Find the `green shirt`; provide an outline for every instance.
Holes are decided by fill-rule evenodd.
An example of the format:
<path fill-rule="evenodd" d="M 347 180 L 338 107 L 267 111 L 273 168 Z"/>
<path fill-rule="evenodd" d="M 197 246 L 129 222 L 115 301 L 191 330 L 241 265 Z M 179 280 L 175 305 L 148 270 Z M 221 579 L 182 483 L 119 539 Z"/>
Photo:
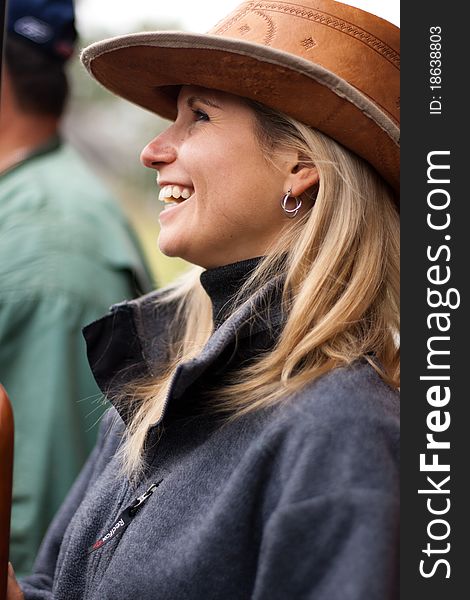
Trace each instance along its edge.
<path fill-rule="evenodd" d="M 150 280 L 134 237 L 118 206 L 71 148 L 66 145 L 58 145 L 47 152 L 35 155 L 0 177 L 0 381 L 10 394 L 15 418 L 15 457 L 10 559 L 20 577 L 30 571 L 39 545 L 47 527 L 94 444 L 103 407 L 102 396 L 89 370 L 81 328 L 106 312 L 112 304 L 150 290 Z"/>

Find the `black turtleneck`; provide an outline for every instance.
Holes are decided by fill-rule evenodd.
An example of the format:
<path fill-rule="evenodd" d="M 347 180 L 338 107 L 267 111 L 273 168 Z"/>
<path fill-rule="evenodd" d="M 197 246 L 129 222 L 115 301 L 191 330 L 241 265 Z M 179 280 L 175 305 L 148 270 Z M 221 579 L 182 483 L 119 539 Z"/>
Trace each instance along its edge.
<path fill-rule="evenodd" d="M 260 262 L 262 257 L 255 257 L 204 271 L 200 277 L 201 284 L 210 298 L 212 303 L 214 327 L 217 328 L 224 322 L 233 310 L 232 302 L 242 286 Z"/>
<path fill-rule="evenodd" d="M 236 337 L 232 343 L 224 349 L 208 371 L 202 374 L 195 385 L 188 388 L 186 394 L 187 401 L 182 404 L 178 402 L 169 406 L 167 414 L 176 417 L 181 413 L 186 416 L 196 414 L 201 410 L 200 399 L 206 396 L 213 399 L 212 391 L 224 385 L 241 367 L 245 366 L 260 354 L 272 348 L 279 334 L 280 324 L 279 298 L 276 294 L 273 298 L 272 313 L 263 311 L 264 318 L 257 319 L 257 327 L 251 322 L 249 326 L 249 335 L 243 334 Z M 228 265 L 207 270 L 201 274 L 200 279 L 202 285 L 212 301 L 214 324 L 216 329 L 227 319 L 235 308 L 232 304 L 241 287 L 259 263 L 262 257 L 258 257 L 241 261 Z M 188 401 L 194 403 L 193 412 L 189 413 Z M 241 301 L 248 299 L 243 297 Z"/>

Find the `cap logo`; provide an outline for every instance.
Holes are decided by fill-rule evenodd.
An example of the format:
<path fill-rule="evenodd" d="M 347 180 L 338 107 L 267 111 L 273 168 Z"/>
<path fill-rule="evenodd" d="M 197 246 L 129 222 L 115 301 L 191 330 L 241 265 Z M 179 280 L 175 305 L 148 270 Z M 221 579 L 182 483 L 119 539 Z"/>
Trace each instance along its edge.
<path fill-rule="evenodd" d="M 36 43 L 43 44 L 49 41 L 53 36 L 53 29 L 46 23 L 32 16 L 26 16 L 17 20 L 14 25 L 14 31 Z"/>

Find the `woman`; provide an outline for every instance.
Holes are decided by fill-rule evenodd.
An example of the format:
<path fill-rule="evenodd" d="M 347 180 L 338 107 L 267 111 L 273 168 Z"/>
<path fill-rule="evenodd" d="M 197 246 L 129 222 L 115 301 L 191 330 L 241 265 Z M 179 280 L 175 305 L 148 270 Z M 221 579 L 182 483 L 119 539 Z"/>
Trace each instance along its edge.
<path fill-rule="evenodd" d="M 374 16 L 330 0 L 306 1 L 302 4 L 246 2 L 207 36 L 173 33 L 137 34 L 94 44 L 82 56 L 89 71 L 110 90 L 175 121 L 141 153 L 144 165 L 157 171 L 161 198 L 168 206 L 161 214 L 160 248 L 167 255 L 181 257 L 203 268 L 166 290 L 114 307 L 109 315 L 85 329 L 90 361 L 97 381 L 115 406 L 103 421 L 98 445 L 47 535 L 32 576 L 21 583 L 25 599 L 224 598 L 346 600 L 397 598 L 398 428 L 398 104 L 398 34 L 396 28 Z M 10 598 L 23 593 L 11 583 Z"/>

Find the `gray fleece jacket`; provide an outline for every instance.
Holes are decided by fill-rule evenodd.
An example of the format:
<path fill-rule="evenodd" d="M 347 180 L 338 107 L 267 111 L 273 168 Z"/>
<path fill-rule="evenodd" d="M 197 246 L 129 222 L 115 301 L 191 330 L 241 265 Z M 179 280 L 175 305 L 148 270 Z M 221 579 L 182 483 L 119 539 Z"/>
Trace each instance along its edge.
<path fill-rule="evenodd" d="M 280 311 L 270 311 L 271 331 L 263 318 L 248 323 L 252 303 L 266 298 L 266 289 L 221 324 L 198 357 L 177 368 L 162 420 L 149 431 L 146 455 L 148 467 L 144 476 L 135 486 L 119 475 L 116 451 L 128 419 L 125 403 L 110 410 L 103 421 L 97 446 L 49 530 L 36 561 L 34 574 L 21 582 L 26 600 L 246 600 L 390 600 L 398 598 L 398 397 L 365 361 L 332 371 L 276 407 L 226 423 L 200 406 L 201 390 L 243 359 L 264 346 L 281 320 Z M 90 359 L 96 377 L 104 392 L 137 375 L 157 373 L 165 352 L 168 327 L 173 307 L 156 307 L 154 294 L 114 307 L 109 315 L 85 329 Z"/>

